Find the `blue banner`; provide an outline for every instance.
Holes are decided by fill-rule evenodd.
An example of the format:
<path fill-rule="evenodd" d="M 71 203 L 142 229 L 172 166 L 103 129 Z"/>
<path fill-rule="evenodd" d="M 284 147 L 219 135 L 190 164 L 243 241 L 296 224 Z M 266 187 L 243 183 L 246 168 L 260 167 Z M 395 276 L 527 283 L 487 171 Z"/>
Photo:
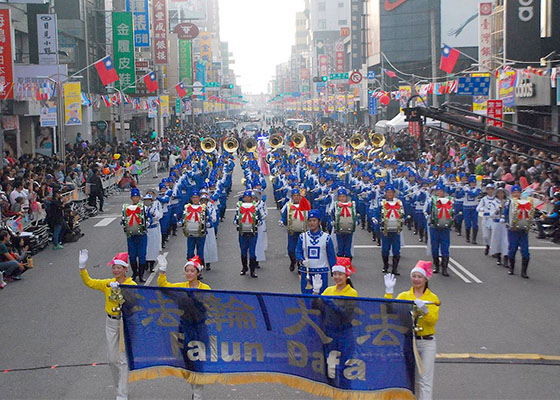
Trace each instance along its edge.
<path fill-rule="evenodd" d="M 149 15 L 148 0 L 126 0 L 126 12 L 133 12 L 134 32 L 134 47 L 150 47 L 150 28 Z"/>
<path fill-rule="evenodd" d="M 374 97 L 374 95 L 373 94 L 369 94 L 369 114 L 372 115 L 377 115 L 378 113 L 378 98 Z"/>
<path fill-rule="evenodd" d="M 490 87 L 490 83 L 491 81 L 489 76 L 479 77 L 460 77 L 458 80 L 458 84 L 457 95 L 485 96 L 488 96 Z"/>
<path fill-rule="evenodd" d="M 121 286 L 125 302 L 123 306 L 124 334 L 131 381 L 169 376 L 181 377 L 192 383 L 203 384 L 221 383 L 232 384 L 263 382 L 281 383 L 322 396 L 356 395 L 361 399 L 388 398 L 413 399 L 415 365 L 413 352 L 411 311 L 413 303 L 407 301 L 224 291 L 126 286 Z"/>

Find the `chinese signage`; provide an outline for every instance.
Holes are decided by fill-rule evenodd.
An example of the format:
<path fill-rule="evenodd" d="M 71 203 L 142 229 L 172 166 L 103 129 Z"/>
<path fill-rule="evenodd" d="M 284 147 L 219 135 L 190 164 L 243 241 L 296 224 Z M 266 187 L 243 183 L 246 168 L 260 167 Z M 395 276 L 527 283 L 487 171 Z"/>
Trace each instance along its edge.
<path fill-rule="evenodd" d="M 150 47 L 150 32 L 149 15 L 148 0 L 126 0 L 126 12 L 133 12 L 134 30 L 134 45 L 137 47 Z"/>
<path fill-rule="evenodd" d="M 351 69 L 357 70 L 361 69 L 362 65 L 362 42 L 361 38 L 362 30 L 361 22 L 363 11 L 363 0 L 351 0 L 350 4 L 351 8 L 350 14 L 351 20 L 351 24 L 350 28 L 351 34 Z"/>
<path fill-rule="evenodd" d="M 488 96 L 491 82 L 489 73 L 483 76 L 479 76 L 459 77 L 457 91 L 457 95 Z"/>
<path fill-rule="evenodd" d="M 491 35 L 491 17 L 493 5 L 491 2 L 484 2 L 479 4 L 479 42 L 478 46 L 479 52 L 479 59 L 480 69 L 488 71 L 493 69 L 492 68 Z"/>
<path fill-rule="evenodd" d="M 181 99 L 177 98 L 175 104 L 175 114 L 177 115 L 181 114 Z"/>
<path fill-rule="evenodd" d="M 119 88 L 124 89 L 134 85 L 136 81 L 136 75 L 134 57 L 134 39 L 133 20 L 132 13 L 128 12 L 113 12 L 113 36 L 114 58 L 115 66 L 119 78 Z M 127 92 L 134 92 L 134 88 L 128 88 Z"/>
<path fill-rule="evenodd" d="M 168 117 L 170 116 L 169 103 L 169 96 L 167 95 L 162 95 L 161 98 L 161 108 L 162 116 L 164 117 Z"/>
<path fill-rule="evenodd" d="M 369 103 L 368 101 L 369 107 L 369 114 L 372 115 L 377 115 L 378 113 L 378 98 L 372 93 L 370 93 L 368 97 Z"/>
<path fill-rule="evenodd" d="M 342 42 L 337 42 L 336 46 L 335 47 L 335 72 L 339 73 L 345 71 L 345 59 L 344 46 Z"/>
<path fill-rule="evenodd" d="M 328 72 L 328 56 L 323 54 L 318 56 L 319 62 L 319 75 L 322 76 L 327 76 Z"/>
<path fill-rule="evenodd" d="M 65 125 L 69 126 L 82 124 L 81 95 L 81 82 L 70 82 L 63 85 L 64 95 L 65 119 Z"/>
<path fill-rule="evenodd" d="M 514 111 L 513 107 L 515 106 L 515 83 L 518 71 L 514 70 L 507 70 L 500 73 L 498 84 L 498 98 L 502 100 L 503 102 L 504 113 L 513 113 Z"/>
<path fill-rule="evenodd" d="M 57 108 L 55 107 L 42 107 L 40 113 L 40 126 L 43 127 L 52 127 L 57 126 Z"/>
<path fill-rule="evenodd" d="M 13 95 L 13 65 L 11 39 L 11 22 L 10 18 L 11 14 L 9 9 L 0 10 L 0 100 L 12 99 Z"/>
<path fill-rule="evenodd" d="M 496 118 L 501 120 L 503 117 L 503 104 L 502 100 L 487 100 L 487 115 L 489 118 L 487 121 L 487 124 L 492 126 L 499 127 L 503 127 L 503 122 L 491 119 L 490 118 Z"/>
<path fill-rule="evenodd" d="M 205 69 L 206 79 L 212 79 L 211 73 L 212 65 L 212 40 L 211 42 L 212 37 L 210 32 L 201 32 L 199 36 L 200 52 L 200 56 L 202 64 L 205 65 Z"/>
<path fill-rule="evenodd" d="M 168 50 L 167 27 L 167 7 L 166 0 L 153 0 L 153 23 L 154 29 L 154 55 L 156 64 L 168 64 Z"/>
<path fill-rule="evenodd" d="M 58 40 L 57 19 L 56 14 L 37 14 L 37 24 L 38 46 L 38 50 L 39 64 L 44 65 L 58 65 Z"/>
<path fill-rule="evenodd" d="M 341 73 L 334 73 L 329 75 L 329 80 L 348 80 L 349 78 L 349 74 L 348 72 L 345 72 Z"/>
<path fill-rule="evenodd" d="M 179 39 L 192 40 L 196 38 L 198 36 L 199 32 L 199 28 L 194 24 L 189 22 L 184 22 L 186 23 L 181 23 L 175 26 L 174 31 L 177 35 Z"/>
<path fill-rule="evenodd" d="M 129 364 L 131 382 L 162 376 L 188 376 L 195 379 L 204 377 L 206 384 L 269 382 L 282 383 L 318 395 L 327 393 L 334 398 L 396 398 L 404 400 L 414 400 L 414 383 L 415 365 L 412 340 L 411 302 L 390 300 L 242 292 L 193 290 L 188 289 L 122 286 L 121 290 L 125 300 L 123 308 L 124 338 Z M 158 346 L 145 346 L 149 340 L 156 341 Z"/>
<path fill-rule="evenodd" d="M 188 40 L 178 39 L 179 65 L 179 81 L 185 83 L 185 86 L 190 86 L 193 84 L 192 69 L 193 65 L 192 60 L 192 42 Z M 186 88 L 187 96 L 192 96 L 192 89 L 187 87 Z"/>

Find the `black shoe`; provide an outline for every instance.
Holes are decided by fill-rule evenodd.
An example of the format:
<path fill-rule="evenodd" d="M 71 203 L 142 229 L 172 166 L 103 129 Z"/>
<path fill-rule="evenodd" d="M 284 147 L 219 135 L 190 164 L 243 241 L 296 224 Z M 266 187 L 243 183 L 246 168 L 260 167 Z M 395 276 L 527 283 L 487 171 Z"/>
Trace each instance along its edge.
<path fill-rule="evenodd" d="M 242 264 L 242 270 L 240 274 L 240 275 L 245 276 L 248 270 L 248 260 L 246 256 L 242 256 L 241 258 Z"/>
<path fill-rule="evenodd" d="M 515 263 L 515 259 L 513 258 L 511 259 L 509 259 L 509 267 L 508 274 L 510 275 L 514 275 Z"/>
<path fill-rule="evenodd" d="M 449 257 L 442 257 L 441 263 L 442 269 L 442 275 L 446 277 L 449 277 L 447 270 L 448 269 Z"/>
<path fill-rule="evenodd" d="M 211 269 L 211 267 L 210 263 L 207 263 L 206 266 L 205 270 L 206 269 L 208 271 L 212 270 Z"/>
<path fill-rule="evenodd" d="M 400 273 L 398 273 L 398 266 L 400 258 L 400 256 L 393 256 L 392 274 L 396 276 L 400 276 Z"/>
<path fill-rule="evenodd" d="M 525 279 L 529 279 L 527 272 L 529 260 L 529 258 L 524 258 L 523 256 L 522 260 L 522 264 L 521 277 Z"/>
<path fill-rule="evenodd" d="M 488 256 L 489 252 L 489 247 L 490 246 L 486 245 L 484 253 L 485 256 Z"/>
<path fill-rule="evenodd" d="M 257 278 L 257 275 L 255 271 L 256 267 L 256 259 L 252 258 L 249 261 L 250 274 L 252 278 Z"/>
<path fill-rule="evenodd" d="M 243 269 L 240 273 L 241 276 L 243 276 L 247 274 L 247 271 L 243 271 Z"/>
<path fill-rule="evenodd" d="M 388 262 L 389 258 L 388 256 L 384 256 L 382 255 L 383 262 L 383 266 L 382 273 L 387 273 L 388 271 L 389 266 Z"/>
<path fill-rule="evenodd" d="M 465 230 L 466 236 L 466 242 L 469 243 L 470 243 L 470 228 L 466 228 Z"/>
<path fill-rule="evenodd" d="M 502 265 L 501 258 L 501 254 L 498 253 L 496 256 L 497 260 L 497 265 Z"/>
<path fill-rule="evenodd" d="M 477 228 L 473 228 L 472 240 L 472 244 L 475 245 L 477 244 L 477 240 L 476 239 L 478 231 L 478 229 Z"/>
<path fill-rule="evenodd" d="M 435 275 L 436 274 L 440 272 L 440 261 L 439 257 L 433 257 L 433 267 L 432 271 Z"/>

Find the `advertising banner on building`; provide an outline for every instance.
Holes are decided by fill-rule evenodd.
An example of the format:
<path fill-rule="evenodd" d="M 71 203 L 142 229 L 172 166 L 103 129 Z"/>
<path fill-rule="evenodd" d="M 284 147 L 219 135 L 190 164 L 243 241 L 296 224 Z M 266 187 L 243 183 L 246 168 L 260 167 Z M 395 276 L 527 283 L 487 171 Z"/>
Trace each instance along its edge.
<path fill-rule="evenodd" d="M 477 114 L 484 115 L 486 115 L 488 97 L 486 96 L 473 96 L 473 112 Z"/>
<path fill-rule="evenodd" d="M 328 74 L 328 56 L 323 54 L 318 56 L 319 64 L 319 76 L 327 76 Z"/>
<path fill-rule="evenodd" d="M 57 108 L 56 106 L 54 107 L 42 107 L 40 113 L 40 126 L 43 127 L 52 127 L 57 126 Z"/>
<path fill-rule="evenodd" d="M 491 34 L 491 17 L 493 6 L 492 2 L 484 2 L 479 4 L 479 20 L 478 41 L 479 59 L 480 69 L 484 71 L 488 71 L 492 70 Z"/>
<path fill-rule="evenodd" d="M 184 82 L 185 86 L 191 86 L 193 82 L 193 73 L 192 69 L 193 65 L 192 60 L 192 43 L 190 40 L 178 39 L 179 65 L 179 81 Z M 186 88 L 187 96 L 192 96 L 192 89 L 187 87 Z"/>
<path fill-rule="evenodd" d="M 169 100 L 169 96 L 167 95 L 162 95 L 161 98 L 161 108 L 162 116 L 164 117 L 168 117 L 170 116 L 170 112 L 169 105 L 170 105 Z"/>
<path fill-rule="evenodd" d="M 113 24 L 113 46 L 115 67 L 120 78 L 117 85 L 120 89 L 124 89 L 135 84 L 136 78 L 134 55 L 134 34 L 132 13 L 128 12 L 113 12 L 112 16 Z M 130 93 L 134 93 L 134 88 L 130 88 L 125 92 Z"/>
<path fill-rule="evenodd" d="M 132 12 L 134 25 L 134 47 L 150 47 L 150 32 L 149 9 L 148 0 L 126 0 L 126 12 Z"/>
<path fill-rule="evenodd" d="M 515 83 L 517 75 L 517 70 L 509 70 L 507 71 L 501 71 L 498 82 L 498 98 L 503 101 L 503 110 L 504 114 L 509 114 L 514 113 L 515 99 Z"/>
<path fill-rule="evenodd" d="M 487 100 L 487 116 L 491 118 L 503 119 L 503 104 L 502 100 Z M 487 122 L 488 125 L 498 127 L 503 127 L 503 121 L 497 121 L 492 119 L 488 119 Z M 493 140 L 489 137 L 488 138 L 489 140 Z"/>
<path fill-rule="evenodd" d="M 505 50 L 506 50 L 505 57 L 512 60 L 528 62 L 534 62 L 539 60 L 541 56 L 540 15 L 541 2 L 537 0 L 505 0 L 505 35 L 506 39 Z"/>
<path fill-rule="evenodd" d="M 57 18 L 56 14 L 37 14 L 37 25 L 38 47 L 39 64 L 44 65 L 58 65 L 58 37 Z"/>
<path fill-rule="evenodd" d="M 363 0 L 350 0 L 351 11 L 350 9 L 351 24 L 350 28 L 351 34 L 351 69 L 356 70 L 361 69 L 362 63 L 362 24 L 363 4 Z"/>
<path fill-rule="evenodd" d="M 70 126 L 82 125 L 82 113 L 81 104 L 82 100 L 81 93 L 81 82 L 69 82 L 63 84 L 64 97 L 65 117 L 65 125 Z"/>
<path fill-rule="evenodd" d="M 341 42 L 337 42 L 335 46 L 335 72 L 339 73 L 344 72 L 346 72 L 345 65 L 345 59 L 344 46 Z"/>
<path fill-rule="evenodd" d="M 399 99 L 400 111 L 402 112 L 405 107 L 406 109 L 408 100 L 411 98 L 412 94 L 412 87 L 408 85 L 404 86 L 399 86 Z M 414 104 L 410 105 L 414 107 Z"/>
<path fill-rule="evenodd" d="M 213 57 L 212 52 L 212 36 L 210 32 L 202 32 L 199 34 L 200 54 L 200 58 L 205 67 L 206 75 L 207 80 L 211 81 L 213 77 L 211 76 L 212 68 L 212 61 Z"/>
<path fill-rule="evenodd" d="M 167 7 L 167 0 L 153 0 L 153 10 L 154 52 L 155 64 L 168 64 L 168 31 L 167 26 L 168 22 Z"/>
<path fill-rule="evenodd" d="M 2 9 L 0 12 L 0 38 L 3 38 L 0 41 L 0 100 L 13 99 L 13 69 L 11 23 L 11 16 L 10 9 Z"/>

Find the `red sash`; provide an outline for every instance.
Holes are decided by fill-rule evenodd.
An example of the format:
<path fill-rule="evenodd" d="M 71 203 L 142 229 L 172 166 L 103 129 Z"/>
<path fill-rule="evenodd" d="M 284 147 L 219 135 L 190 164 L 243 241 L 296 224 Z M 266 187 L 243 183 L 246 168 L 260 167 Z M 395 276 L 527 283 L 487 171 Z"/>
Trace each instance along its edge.
<path fill-rule="evenodd" d="M 299 205 L 292 204 L 290 207 L 293 210 L 295 210 L 294 214 L 294 218 L 299 220 L 304 221 L 304 215 L 300 208 L 299 209 Z"/>
<path fill-rule="evenodd" d="M 528 219 L 529 217 L 529 213 L 531 209 L 531 204 L 532 203 L 528 202 L 524 204 L 519 204 L 518 202 L 517 208 L 519 212 L 518 217 L 518 219 Z"/>

